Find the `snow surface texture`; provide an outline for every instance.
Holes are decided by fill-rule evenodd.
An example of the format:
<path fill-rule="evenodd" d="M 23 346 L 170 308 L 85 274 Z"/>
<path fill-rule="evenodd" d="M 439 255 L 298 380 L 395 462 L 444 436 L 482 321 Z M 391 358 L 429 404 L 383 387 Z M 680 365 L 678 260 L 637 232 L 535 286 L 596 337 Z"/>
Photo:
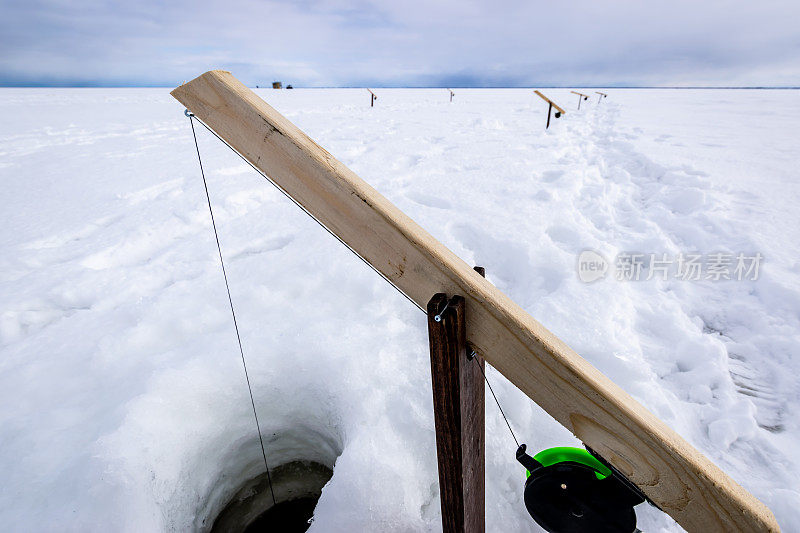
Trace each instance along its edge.
<path fill-rule="evenodd" d="M 546 90 L 569 111 L 544 131 L 546 104 L 527 90 L 458 90 L 451 105 L 446 90 L 381 90 L 374 109 L 365 90 L 259 90 L 266 100 L 468 262 L 487 267 L 487 278 L 771 507 L 785 531 L 800 530 L 799 398 L 800 284 L 796 251 L 800 228 L 797 136 L 800 106 L 796 91 L 609 90 L 608 100 L 578 103 L 568 90 Z M 4 196 L 0 234 L 0 523 L 5 531 L 204 531 L 240 484 L 264 470 L 188 122 L 166 90 L 5 90 L 0 91 L 0 174 Z M 311 531 L 435 531 L 441 528 L 425 317 L 201 127 L 198 133 L 269 459 L 274 465 L 302 458 L 336 467 L 319 503 Z M 617 252 L 760 252 L 766 258 L 756 282 L 616 281 L 580 282 L 576 273 L 577 255 L 588 248 L 612 258 Z M 487 393 L 487 531 L 536 531 L 522 504 L 524 471 L 514 459 L 515 444 Z M 533 450 L 578 443 L 571 435 L 491 368 L 489 377 L 519 437 Z M 666 515 L 643 505 L 639 527 L 648 532 L 681 530 Z"/>

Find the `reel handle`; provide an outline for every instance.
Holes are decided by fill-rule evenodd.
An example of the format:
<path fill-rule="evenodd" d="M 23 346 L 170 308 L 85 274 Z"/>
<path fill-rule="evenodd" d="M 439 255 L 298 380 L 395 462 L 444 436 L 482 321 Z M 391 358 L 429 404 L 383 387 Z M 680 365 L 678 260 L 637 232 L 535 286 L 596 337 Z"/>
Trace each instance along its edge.
<path fill-rule="evenodd" d="M 543 468 L 543 465 L 537 461 L 532 457 L 526 453 L 527 445 L 523 443 L 519 447 L 516 452 L 516 457 L 519 462 L 530 472 Z"/>

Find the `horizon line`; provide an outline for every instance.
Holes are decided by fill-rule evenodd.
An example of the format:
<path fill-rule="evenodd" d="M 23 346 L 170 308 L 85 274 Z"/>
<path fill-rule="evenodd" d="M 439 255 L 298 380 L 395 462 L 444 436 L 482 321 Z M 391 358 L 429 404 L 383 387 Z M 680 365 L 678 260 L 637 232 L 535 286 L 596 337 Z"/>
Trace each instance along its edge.
<path fill-rule="evenodd" d="M 456 85 L 444 86 L 422 85 L 417 86 L 411 85 L 404 86 L 396 85 L 341 85 L 319 86 L 295 86 L 291 84 L 293 89 L 274 89 L 269 85 L 246 85 L 250 88 L 277 90 L 312 89 L 364 89 L 368 88 L 387 89 L 525 89 L 566 89 L 575 88 L 590 89 L 594 88 L 617 89 L 731 89 L 754 90 L 799 90 L 800 86 L 786 85 L 745 85 L 741 86 L 731 85 L 625 85 L 620 86 L 599 84 L 591 85 L 547 85 L 513 86 Z M 91 89 L 141 89 L 174 88 L 180 85 L 141 84 L 143 85 L 89 84 L 63 85 L 59 84 L 6 84 L 0 83 L 0 89 L 76 89 L 80 88 Z"/>

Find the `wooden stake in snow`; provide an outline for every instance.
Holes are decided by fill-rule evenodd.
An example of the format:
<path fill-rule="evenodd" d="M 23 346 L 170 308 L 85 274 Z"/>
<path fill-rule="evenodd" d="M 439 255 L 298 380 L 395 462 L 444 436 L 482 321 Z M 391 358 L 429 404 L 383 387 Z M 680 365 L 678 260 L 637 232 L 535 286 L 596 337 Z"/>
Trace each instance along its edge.
<path fill-rule="evenodd" d="M 371 95 L 371 107 L 374 107 L 374 103 L 377 99 L 377 97 L 368 87 L 367 89 L 368 91 Z"/>
<path fill-rule="evenodd" d="M 599 104 L 602 100 L 602 99 L 607 97 L 607 94 L 597 91 L 594 92 L 599 95 L 598 102 Z"/>
<path fill-rule="evenodd" d="M 465 299 L 457 295 L 448 298 L 443 292 L 432 297 L 427 306 L 435 428 L 443 533 L 483 533 L 485 529 L 485 395 L 483 372 L 484 361 L 480 356 L 472 355 L 466 343 Z M 483 269 L 476 267 L 476 272 L 483 273 Z"/>
<path fill-rule="evenodd" d="M 172 95 L 396 287 L 422 308 L 437 293 L 463 295 L 466 312 L 466 342 L 526 395 L 637 485 L 649 498 L 687 530 L 703 532 L 780 531 L 771 511 L 633 398 L 566 345 L 509 298 L 335 158 L 226 71 L 211 71 L 173 90 Z"/>

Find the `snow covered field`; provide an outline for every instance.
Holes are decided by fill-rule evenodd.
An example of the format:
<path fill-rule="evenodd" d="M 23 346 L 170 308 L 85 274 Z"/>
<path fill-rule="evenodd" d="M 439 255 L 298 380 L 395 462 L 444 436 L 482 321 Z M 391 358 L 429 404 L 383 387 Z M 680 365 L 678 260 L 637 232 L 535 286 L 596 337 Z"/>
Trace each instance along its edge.
<path fill-rule="evenodd" d="M 259 90 L 265 99 L 470 264 L 484 265 L 491 281 L 772 508 L 785 531 L 800 531 L 800 416 L 800 259 L 799 100 L 797 91 L 693 90 L 608 90 L 608 100 L 582 103 L 567 90 L 544 90 L 569 112 L 544 131 L 546 104 L 528 90 L 458 90 L 451 105 L 446 90 L 380 90 L 373 110 L 365 90 Z M 188 121 L 166 89 L 1 89 L 0 179 L 3 189 L 0 236 L 0 521 L 5 531 L 205 531 L 234 491 L 263 467 Z M 198 134 L 269 459 L 273 465 L 300 458 L 336 466 L 319 502 L 311 531 L 435 531 L 441 529 L 425 317 L 201 127 Z M 577 256 L 588 248 L 611 260 L 619 253 L 665 254 L 730 252 L 764 256 L 756 281 L 616 280 L 613 275 L 587 285 L 577 275 Z M 487 404 L 487 531 L 536 531 L 522 503 L 524 471 L 514 459 L 515 446 L 493 402 Z M 520 439 L 533 450 L 578 442 L 492 369 L 489 377 Z M 665 514 L 640 507 L 640 528 L 647 532 L 681 531 Z"/>

